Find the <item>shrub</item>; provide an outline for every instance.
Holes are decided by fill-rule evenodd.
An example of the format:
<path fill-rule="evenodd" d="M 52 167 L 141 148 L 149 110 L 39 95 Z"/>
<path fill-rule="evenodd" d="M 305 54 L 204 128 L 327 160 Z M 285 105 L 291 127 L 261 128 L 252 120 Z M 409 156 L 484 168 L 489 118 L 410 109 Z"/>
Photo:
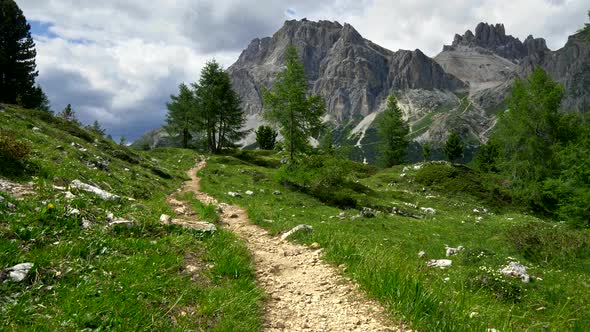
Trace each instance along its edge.
<path fill-rule="evenodd" d="M 14 132 L 8 130 L 0 129 L 0 159 L 11 162 L 20 162 L 27 159 L 30 154 L 32 150 L 31 145 L 27 142 L 19 140 Z"/>
<path fill-rule="evenodd" d="M 508 230 L 506 235 L 511 244 L 527 259 L 533 262 L 547 264 L 567 265 L 574 261 L 575 258 L 581 258 L 590 256 L 590 237 L 582 231 L 569 229 L 560 225 L 553 225 L 541 222 L 531 222 L 526 224 L 514 226 Z"/>

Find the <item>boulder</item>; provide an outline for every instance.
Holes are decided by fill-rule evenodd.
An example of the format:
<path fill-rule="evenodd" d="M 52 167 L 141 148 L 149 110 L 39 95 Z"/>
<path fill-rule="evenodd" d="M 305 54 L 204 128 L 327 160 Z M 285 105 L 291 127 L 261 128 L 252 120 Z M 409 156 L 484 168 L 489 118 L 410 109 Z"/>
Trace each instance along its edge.
<path fill-rule="evenodd" d="M 171 223 L 172 219 L 171 216 L 164 214 L 162 214 L 159 219 L 159 221 L 163 224 L 167 225 Z"/>
<path fill-rule="evenodd" d="M 427 266 L 432 267 L 444 268 L 448 267 L 452 265 L 452 260 L 445 259 L 442 259 L 438 260 L 431 260 L 427 262 Z"/>
<path fill-rule="evenodd" d="M 507 266 L 500 270 L 500 271 L 503 275 L 517 277 L 521 279 L 523 283 L 529 283 L 530 281 L 530 277 L 527 271 L 527 267 L 518 262 L 510 262 Z"/>
<path fill-rule="evenodd" d="M 99 188 L 82 182 L 78 180 L 74 180 L 70 185 L 70 187 L 76 189 L 92 193 L 106 200 L 120 200 L 120 196 L 112 194 Z"/>
<path fill-rule="evenodd" d="M 11 267 L 4 270 L 0 273 L 0 281 L 3 281 L 9 278 L 13 281 L 19 282 L 23 281 L 26 277 L 30 270 L 34 265 L 33 263 L 22 263 Z"/>
<path fill-rule="evenodd" d="M 464 250 L 464 248 L 463 246 L 459 246 L 456 248 L 445 246 L 446 252 L 446 256 L 448 257 L 454 255 L 455 255 L 463 250 Z"/>
<path fill-rule="evenodd" d="M 109 226 L 113 227 L 120 226 L 131 228 L 131 227 L 135 226 L 135 223 L 132 221 L 120 219 L 116 220 L 115 220 L 109 223 Z"/>
<path fill-rule="evenodd" d="M 254 192 L 249 190 L 244 193 L 249 196 L 253 196 L 254 194 Z"/>
<path fill-rule="evenodd" d="M 436 210 L 432 208 L 428 208 L 422 207 L 421 210 L 422 211 L 427 214 L 433 215 L 436 214 Z"/>
<path fill-rule="evenodd" d="M 309 232 L 313 231 L 313 227 L 308 225 L 303 224 L 295 227 L 289 231 L 283 234 L 280 238 L 281 241 L 284 241 L 289 237 L 298 232 L 305 231 L 305 232 Z"/>

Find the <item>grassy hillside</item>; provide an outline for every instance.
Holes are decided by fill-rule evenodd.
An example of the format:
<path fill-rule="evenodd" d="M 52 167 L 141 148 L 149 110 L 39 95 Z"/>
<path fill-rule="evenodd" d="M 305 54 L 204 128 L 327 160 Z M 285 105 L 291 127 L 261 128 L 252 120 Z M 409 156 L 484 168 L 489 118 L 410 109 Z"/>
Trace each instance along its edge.
<path fill-rule="evenodd" d="M 413 328 L 425 331 L 485 331 L 492 329 L 503 331 L 590 330 L 590 252 L 590 234 L 586 231 L 569 230 L 565 225 L 546 222 L 508 205 L 508 198 L 502 194 L 502 186 L 493 179 L 484 178 L 467 168 L 438 163 L 380 170 L 367 166 L 312 157 L 302 166 L 286 176 L 284 171 L 278 169 L 280 157 L 271 153 L 247 151 L 231 156 L 216 156 L 209 159 L 207 168 L 201 173 L 203 190 L 223 200 L 246 207 L 252 220 L 276 235 L 299 224 L 308 224 L 314 227 L 314 232 L 296 235 L 295 240 L 307 244 L 317 242 L 325 249 L 326 259 L 337 266 L 390 309 L 393 318 L 403 318 Z M 530 283 L 499 273 L 511 262 L 519 262 L 529 268 Z M 452 265 L 444 269 L 428 267 L 427 262 L 432 259 L 452 259 Z M 445 257 L 445 245 L 452 247 L 462 246 L 466 249 L 454 256 Z M 235 198 L 226 194 L 231 191 L 243 192 L 252 190 L 254 195 Z"/>
<path fill-rule="evenodd" d="M 255 285 L 252 264 L 245 246 L 231 234 L 221 230 L 213 234 L 206 234 L 159 223 L 160 214 L 175 215 L 165 202 L 165 197 L 179 187 L 186 177 L 185 172 L 195 164 L 196 153 L 188 150 L 162 149 L 146 154 L 134 152 L 49 114 L 6 106 L 0 110 L 0 178 L 17 184 L 35 193 L 18 200 L 15 190 L 0 190 L 0 269 L 27 262 L 35 264 L 22 282 L 7 280 L 0 282 L 0 330 L 14 331 L 33 330 L 179 330 L 247 331 L 260 329 L 261 293 Z M 68 188 L 72 180 L 79 180 L 120 196 L 120 200 L 104 200 L 93 194 Z M 118 219 L 130 220 L 134 225 L 109 225 L 111 215 Z M 202 217 L 210 219 L 212 209 L 196 208 L 197 212 L 207 212 Z"/>

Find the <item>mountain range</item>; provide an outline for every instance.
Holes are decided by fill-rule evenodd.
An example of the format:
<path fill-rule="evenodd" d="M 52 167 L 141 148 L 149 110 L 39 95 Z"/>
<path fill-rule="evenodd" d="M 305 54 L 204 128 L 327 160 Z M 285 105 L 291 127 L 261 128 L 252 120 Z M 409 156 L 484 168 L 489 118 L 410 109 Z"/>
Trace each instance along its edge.
<path fill-rule="evenodd" d="M 564 109 L 583 112 L 590 106 L 590 44 L 580 33 L 570 36 L 565 46 L 557 51 L 548 50 L 544 39 L 531 36 L 522 41 L 506 33 L 503 24 L 478 23 L 474 33 L 468 29 L 463 35 L 455 35 L 451 45 L 445 45 L 439 54 L 432 59 L 419 50 L 388 50 L 362 37 L 351 25 L 328 21 L 315 22 L 304 19 L 287 21 L 272 37 L 255 38 L 242 53 L 237 61 L 227 69 L 236 92 L 241 96 L 247 117 L 246 129 L 254 129 L 262 124 L 262 88 L 271 88 L 276 74 L 282 70 L 285 50 L 289 44 L 296 45 L 308 77 L 311 93 L 320 95 L 326 100 L 327 112 L 324 120 L 332 129 L 339 144 L 349 143 L 356 148 L 355 159 L 371 162 L 375 160 L 376 133 L 373 122 L 384 109 L 387 97 L 393 92 L 411 128 L 411 136 L 415 143 L 443 142 L 452 130 L 457 131 L 467 145 L 473 148 L 485 142 L 496 122 L 496 113 L 505 109 L 505 101 L 514 79 L 526 77 L 539 65 L 566 88 L 566 97 L 563 103 Z M 241 142 L 246 148 L 254 143 L 254 133 Z M 142 144 L 154 145 L 154 141 L 144 137 Z M 150 137 L 158 136 L 157 132 Z"/>

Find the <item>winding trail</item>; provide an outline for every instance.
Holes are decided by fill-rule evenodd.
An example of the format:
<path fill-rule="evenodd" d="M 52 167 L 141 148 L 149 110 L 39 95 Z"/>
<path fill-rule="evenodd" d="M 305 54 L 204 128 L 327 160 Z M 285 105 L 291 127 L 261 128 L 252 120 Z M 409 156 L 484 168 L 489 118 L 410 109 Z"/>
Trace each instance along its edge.
<path fill-rule="evenodd" d="M 279 238 L 272 237 L 264 229 L 249 222 L 246 211 L 240 207 L 221 203 L 214 198 L 200 191 L 200 180 L 197 176 L 197 172 L 206 166 L 204 161 L 199 161 L 196 167 L 187 172 L 190 178 L 180 190 L 181 193 L 192 192 L 204 203 L 218 205 L 222 214 L 222 223 L 225 228 L 230 230 L 244 240 L 253 257 L 259 286 L 263 288 L 268 296 L 265 305 L 263 327 L 264 331 L 402 331 L 397 327 L 392 327 L 393 323 L 387 319 L 383 309 L 377 302 L 368 300 L 355 284 L 339 275 L 338 269 L 321 261 L 322 249 L 311 249 L 307 247 L 287 242 L 281 242 Z"/>

